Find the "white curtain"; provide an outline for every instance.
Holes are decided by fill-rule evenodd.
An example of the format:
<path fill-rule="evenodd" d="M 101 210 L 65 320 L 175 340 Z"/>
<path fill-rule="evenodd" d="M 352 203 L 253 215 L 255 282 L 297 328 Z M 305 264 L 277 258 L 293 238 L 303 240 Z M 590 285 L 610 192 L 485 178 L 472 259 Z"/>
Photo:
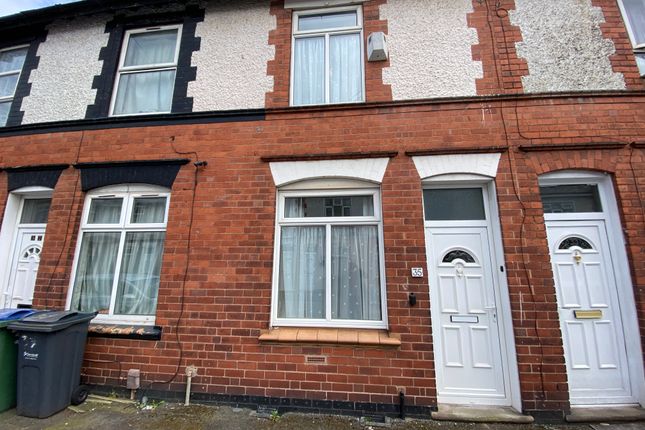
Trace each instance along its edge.
<path fill-rule="evenodd" d="M 168 30 L 164 31 L 159 31 L 144 33 L 134 34 L 130 36 L 125 59 L 124 66 L 128 67 L 132 66 L 151 65 L 170 63 L 174 63 L 177 38 L 177 30 Z"/>
<path fill-rule="evenodd" d="M 332 292 L 332 319 L 369 320 L 381 320 L 381 306 L 378 231 L 376 226 L 340 226 L 332 228 L 332 250 L 331 254 L 332 262 Z"/>
<path fill-rule="evenodd" d="M 288 218 L 304 217 L 304 209 L 303 198 L 285 198 L 285 212 L 284 216 Z"/>
<path fill-rule="evenodd" d="M 121 209 L 123 204 L 123 198 L 111 198 L 109 199 L 92 199 L 88 217 L 88 224 L 116 224 L 120 222 Z"/>
<path fill-rule="evenodd" d="M 283 227 L 281 231 L 281 239 L 278 302 L 278 318 L 325 318 L 325 226 L 303 226 L 301 227 Z"/>
<path fill-rule="evenodd" d="M 157 197 L 153 198 L 135 198 L 131 218 L 131 223 L 163 223 L 165 218 L 166 198 L 164 197 Z"/>
<path fill-rule="evenodd" d="M 116 304 L 114 313 L 124 315 L 154 315 L 156 308 L 165 232 L 129 232 L 126 236 L 118 285 Z"/>
<path fill-rule="evenodd" d="M 337 103 L 358 101 L 362 101 L 361 57 L 360 46 L 360 36 L 357 34 L 348 34 L 344 35 L 330 36 L 330 103 Z"/>
<path fill-rule="evenodd" d="M 171 108 L 173 84 L 176 70 L 151 71 L 142 71 L 130 73 L 123 72 L 120 77 L 114 109 L 114 114 L 126 114 L 156 112 L 169 112 Z M 175 56 L 177 36 L 177 30 L 169 30 L 147 33 L 135 34 L 130 36 L 123 67 L 140 66 L 153 66 L 163 64 L 171 64 L 175 62 Z"/>
<path fill-rule="evenodd" d="M 114 109 L 114 114 L 125 114 L 159 112 L 169 112 L 171 108 L 173 84 L 175 77 L 175 70 L 165 70 L 163 71 L 158 71 L 122 74 L 119 82 Z"/>
<path fill-rule="evenodd" d="M 102 313 L 108 313 L 109 309 L 117 255 L 121 232 L 91 232 L 83 234 L 80 255 L 77 268 L 71 307 L 76 310 L 83 311 L 98 311 Z"/>
<path fill-rule="evenodd" d="M 324 37 L 311 37 L 309 38 L 301 38 L 295 40 L 293 91 L 293 105 L 320 104 L 325 103 L 325 75 L 324 52 Z"/>

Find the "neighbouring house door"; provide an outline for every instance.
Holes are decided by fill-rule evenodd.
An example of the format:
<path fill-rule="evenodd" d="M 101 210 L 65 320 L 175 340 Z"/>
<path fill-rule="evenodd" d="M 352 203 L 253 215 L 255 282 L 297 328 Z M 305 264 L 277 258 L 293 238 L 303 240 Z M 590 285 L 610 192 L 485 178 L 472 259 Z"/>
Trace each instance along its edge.
<path fill-rule="evenodd" d="M 621 403 L 635 403 L 636 399 L 630 387 L 630 376 L 627 361 L 625 338 L 618 299 L 616 281 L 605 220 L 565 221 L 546 221 L 547 233 L 557 296 L 559 315 L 567 368 L 571 405 L 583 405 Z"/>
<path fill-rule="evenodd" d="M 49 207 L 51 199 L 45 198 L 29 199 L 25 198 L 22 203 L 21 211 L 16 228 L 10 256 L 9 274 L 4 296 L 4 308 L 28 307 L 32 304 L 35 285 L 45 233 Z"/>
<path fill-rule="evenodd" d="M 443 189 L 424 190 L 424 201 L 426 221 L 425 232 L 428 262 L 434 349 L 438 399 L 440 403 L 493 405 L 510 405 L 508 372 L 504 368 L 493 267 L 491 235 L 483 198 L 483 188 Z"/>

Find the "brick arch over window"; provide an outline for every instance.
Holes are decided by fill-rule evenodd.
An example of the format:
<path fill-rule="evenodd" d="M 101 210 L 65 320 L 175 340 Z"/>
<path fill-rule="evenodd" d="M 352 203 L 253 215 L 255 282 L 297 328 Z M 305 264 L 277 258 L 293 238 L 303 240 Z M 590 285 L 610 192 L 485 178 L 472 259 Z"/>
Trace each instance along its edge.
<path fill-rule="evenodd" d="M 629 158 L 629 150 L 602 149 L 600 150 L 590 149 L 588 150 L 562 151 L 536 152 L 525 155 L 525 161 L 528 167 L 537 175 L 541 175 L 562 170 L 588 170 L 609 173 L 613 173 L 621 169 L 629 169 L 629 159 L 621 156 L 625 155 Z M 622 157 L 624 161 L 620 162 Z"/>

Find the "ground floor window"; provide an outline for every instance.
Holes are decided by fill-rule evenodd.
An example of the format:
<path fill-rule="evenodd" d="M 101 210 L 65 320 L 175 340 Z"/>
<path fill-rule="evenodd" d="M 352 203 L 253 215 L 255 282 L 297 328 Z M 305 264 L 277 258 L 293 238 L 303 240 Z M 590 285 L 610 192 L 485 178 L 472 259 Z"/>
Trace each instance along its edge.
<path fill-rule="evenodd" d="M 150 323 L 154 321 L 165 236 L 169 198 L 167 190 L 157 187 L 133 186 L 104 187 L 87 195 L 85 204 L 75 264 L 75 273 L 69 307 L 74 310 L 99 312 L 98 320 L 129 323 Z"/>
<path fill-rule="evenodd" d="M 385 327 L 382 228 L 380 210 L 379 189 L 358 189 L 283 191 L 279 193 L 278 205 L 277 246 L 274 285 L 273 321 L 275 325 Z"/>

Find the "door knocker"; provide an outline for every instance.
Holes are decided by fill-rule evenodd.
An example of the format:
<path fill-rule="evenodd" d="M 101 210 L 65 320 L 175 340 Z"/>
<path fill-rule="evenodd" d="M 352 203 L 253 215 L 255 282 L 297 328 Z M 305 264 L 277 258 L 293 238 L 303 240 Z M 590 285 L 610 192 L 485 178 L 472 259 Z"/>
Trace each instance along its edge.
<path fill-rule="evenodd" d="M 575 251 L 573 257 L 577 265 L 579 265 L 582 259 L 582 256 L 579 251 Z"/>

